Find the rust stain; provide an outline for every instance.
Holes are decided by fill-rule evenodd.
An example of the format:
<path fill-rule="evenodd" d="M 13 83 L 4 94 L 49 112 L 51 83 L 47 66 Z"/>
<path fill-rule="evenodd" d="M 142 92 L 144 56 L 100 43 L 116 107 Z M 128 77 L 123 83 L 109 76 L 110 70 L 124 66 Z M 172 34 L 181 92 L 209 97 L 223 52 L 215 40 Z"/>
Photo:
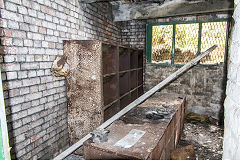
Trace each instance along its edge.
<path fill-rule="evenodd" d="M 75 143 L 84 136 L 100 125 L 103 120 L 102 106 L 102 102 L 101 73 L 101 41 L 64 41 L 64 55 L 66 58 L 69 65 L 69 69 L 68 73 L 66 77 L 66 90 L 68 105 L 68 124 L 70 139 L 71 144 Z"/>
<path fill-rule="evenodd" d="M 106 19 L 105 21 L 104 19 L 103 24 L 104 26 L 108 26 L 109 24 Z"/>
<path fill-rule="evenodd" d="M 91 139 L 85 142 L 84 143 L 84 158 L 87 159 L 146 159 L 161 159 L 162 157 L 166 157 L 163 159 L 169 159 L 171 150 L 175 148 L 179 139 L 178 138 L 181 132 L 180 132 L 181 120 L 183 116 L 182 110 L 184 109 L 185 100 L 177 97 L 179 95 L 169 95 L 161 96 L 157 95 L 153 96 L 137 107 L 129 112 L 118 120 L 113 123 L 108 127 L 106 129 L 110 131 L 107 142 L 99 143 L 93 143 Z M 117 142 L 129 133 L 133 128 L 138 130 L 145 131 L 145 134 L 140 138 L 136 144 L 130 148 L 126 148 L 115 146 L 116 142 Z M 154 110 L 159 109 L 163 107 L 167 109 L 169 114 L 164 117 L 164 119 L 156 120 L 150 120 L 146 118 L 145 113 L 150 110 Z"/>

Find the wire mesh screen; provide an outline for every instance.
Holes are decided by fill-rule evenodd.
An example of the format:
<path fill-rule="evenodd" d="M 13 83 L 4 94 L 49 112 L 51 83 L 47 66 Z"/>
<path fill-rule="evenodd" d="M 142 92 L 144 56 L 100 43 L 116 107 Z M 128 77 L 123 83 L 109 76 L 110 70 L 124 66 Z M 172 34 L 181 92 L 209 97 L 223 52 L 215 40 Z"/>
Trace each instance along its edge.
<path fill-rule="evenodd" d="M 215 44 L 217 45 L 217 48 L 211 53 L 200 61 L 201 64 L 219 64 L 224 62 L 225 49 L 226 37 L 227 22 L 210 22 L 206 23 L 203 23 L 202 26 L 202 33 L 201 48 L 201 52 L 203 52 Z"/>
<path fill-rule="evenodd" d="M 171 64 L 172 52 L 172 48 L 173 30 L 173 25 L 160 25 L 158 26 L 153 26 L 152 29 L 152 62 L 163 63 L 167 63 Z"/>
<path fill-rule="evenodd" d="M 175 48 L 174 63 L 179 64 L 184 64 L 188 62 L 197 56 L 198 46 L 198 38 L 199 24 L 197 23 L 194 23 L 190 24 L 178 24 L 176 25 L 175 40 Z"/>
<path fill-rule="evenodd" d="M 203 52 L 214 45 L 217 45 L 217 48 L 207 56 L 200 61 L 201 64 L 217 64 L 224 63 L 225 58 L 224 57 L 225 55 L 226 39 L 227 21 L 222 21 L 220 22 L 196 22 L 181 24 L 175 24 L 176 27 L 172 24 L 152 26 L 152 62 L 157 63 L 162 63 L 171 64 L 173 57 L 174 59 L 174 64 L 184 64 L 188 62 L 194 58 L 200 53 L 197 52 Z M 174 55 L 172 51 L 174 47 Z"/>

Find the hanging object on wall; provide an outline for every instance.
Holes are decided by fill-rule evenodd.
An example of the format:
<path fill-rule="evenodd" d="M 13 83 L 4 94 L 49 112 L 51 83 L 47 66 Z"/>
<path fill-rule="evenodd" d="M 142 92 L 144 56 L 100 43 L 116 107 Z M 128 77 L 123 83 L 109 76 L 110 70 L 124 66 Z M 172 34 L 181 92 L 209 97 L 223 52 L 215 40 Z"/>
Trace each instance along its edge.
<path fill-rule="evenodd" d="M 51 70 L 54 76 L 59 77 L 65 76 L 64 77 L 67 75 L 68 67 L 67 57 L 65 56 L 57 56 L 53 63 Z"/>

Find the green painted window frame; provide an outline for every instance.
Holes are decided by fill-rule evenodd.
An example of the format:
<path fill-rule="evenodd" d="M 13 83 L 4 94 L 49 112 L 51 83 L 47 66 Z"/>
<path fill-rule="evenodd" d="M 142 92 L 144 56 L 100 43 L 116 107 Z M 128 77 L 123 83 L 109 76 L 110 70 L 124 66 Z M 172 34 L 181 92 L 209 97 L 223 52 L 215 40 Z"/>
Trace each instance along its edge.
<path fill-rule="evenodd" d="M 224 58 L 224 62 L 225 64 L 227 60 L 228 48 L 229 30 L 230 26 L 231 18 L 223 18 L 221 19 L 215 19 L 200 21 L 201 20 L 191 21 L 183 21 L 165 22 L 155 23 L 147 24 L 146 27 L 146 63 L 152 63 L 152 28 L 153 26 L 164 25 L 173 25 L 173 30 L 172 55 L 171 64 L 155 63 L 152 64 L 163 65 L 185 65 L 183 64 L 176 64 L 174 63 L 175 47 L 175 35 L 176 25 L 179 24 L 184 24 L 199 23 L 198 42 L 198 55 L 200 54 L 201 48 L 202 27 L 202 23 L 213 22 L 227 22 L 226 34 L 225 51 Z M 211 65 L 209 66 L 216 65 L 220 65 L 218 64 L 202 64 L 198 63 L 201 65 Z"/>
<path fill-rule="evenodd" d="M 0 160 L 4 159 L 5 160 L 11 160 L 10 153 L 9 141 L 7 125 L 6 114 L 4 99 L 3 92 L 2 78 L 0 73 L 0 152 L 1 152 L 0 156 Z M 0 68 L 0 72 L 1 74 L 1 70 Z"/>

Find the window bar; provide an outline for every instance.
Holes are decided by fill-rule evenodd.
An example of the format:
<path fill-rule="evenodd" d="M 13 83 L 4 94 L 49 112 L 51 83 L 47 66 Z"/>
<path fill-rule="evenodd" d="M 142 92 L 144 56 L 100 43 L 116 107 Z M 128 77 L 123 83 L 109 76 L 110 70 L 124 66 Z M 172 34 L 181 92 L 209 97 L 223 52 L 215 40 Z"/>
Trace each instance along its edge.
<path fill-rule="evenodd" d="M 173 24 L 173 32 L 172 45 L 172 55 L 171 64 L 174 64 L 175 48 L 175 36 L 176 28 L 176 24 Z"/>
<path fill-rule="evenodd" d="M 227 21 L 226 34 L 225 47 L 224 61 L 224 63 L 227 63 L 228 49 L 228 44 L 229 36 L 230 26 L 231 24 L 229 20 Z"/>
<path fill-rule="evenodd" d="M 152 25 L 147 25 L 147 40 L 146 45 L 147 43 L 146 47 L 147 57 L 147 62 L 150 62 L 151 64 L 152 60 Z"/>
<path fill-rule="evenodd" d="M 199 23 L 199 27 L 198 40 L 198 52 L 197 52 L 199 56 L 201 53 L 201 45 L 202 31 L 202 22 Z"/>

